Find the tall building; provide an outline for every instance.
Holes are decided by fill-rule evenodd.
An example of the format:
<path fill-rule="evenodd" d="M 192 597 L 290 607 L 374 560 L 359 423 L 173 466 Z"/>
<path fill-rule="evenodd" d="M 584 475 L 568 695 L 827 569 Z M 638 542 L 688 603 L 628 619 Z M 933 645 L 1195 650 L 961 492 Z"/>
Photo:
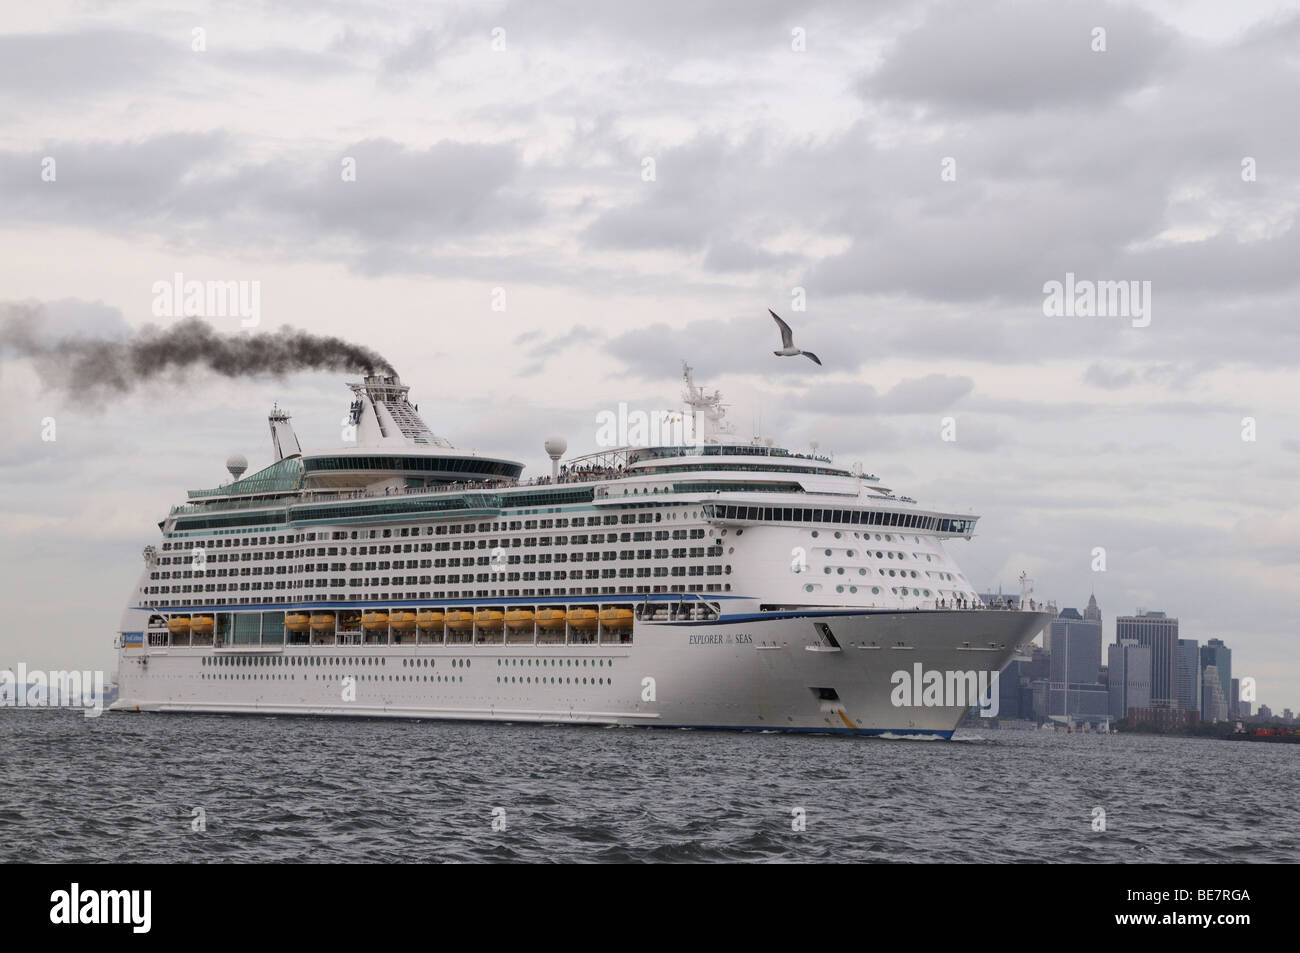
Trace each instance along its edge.
<path fill-rule="evenodd" d="M 1102 654 L 1101 620 L 1085 620 L 1075 608 L 1065 608 L 1049 626 L 1048 649 L 1051 655 L 1050 681 L 1061 684 L 1097 684 Z"/>
<path fill-rule="evenodd" d="M 1231 696 L 1229 702 L 1229 714 L 1231 718 L 1235 718 L 1240 717 L 1240 680 L 1234 677 L 1231 681 Z"/>
<path fill-rule="evenodd" d="M 1083 613 L 1083 618 L 1086 620 L 1101 623 L 1102 619 L 1100 611 L 1095 598 L 1095 594 L 1091 594 L 1089 600 L 1088 604 Z"/>
<path fill-rule="evenodd" d="M 1109 713 L 1108 692 L 1099 682 L 1102 648 L 1102 632 L 1099 610 L 1095 619 L 1085 619 L 1075 608 L 1064 608 L 1048 627 L 1047 640 L 1050 657 L 1049 687 L 1045 699 L 1047 716 L 1066 716 L 1070 721 L 1089 720 L 1104 720 Z"/>
<path fill-rule="evenodd" d="M 1199 714 L 1201 709 L 1202 685 L 1199 644 L 1197 640 L 1185 639 L 1177 639 L 1175 645 L 1175 707 L 1184 710 L 1194 710 Z"/>
<path fill-rule="evenodd" d="M 1211 723 L 1228 720 L 1228 702 L 1222 691 L 1222 686 L 1216 667 L 1212 665 L 1205 667 L 1202 676 L 1201 721 Z"/>
<path fill-rule="evenodd" d="M 1178 637 L 1178 620 L 1158 611 L 1146 612 L 1139 610 L 1138 615 L 1116 618 L 1116 641 L 1132 640 L 1151 649 L 1151 708 L 1175 708 L 1175 667 L 1176 644 Z"/>
<path fill-rule="evenodd" d="M 1266 705 L 1260 704 L 1258 711 L 1258 720 L 1268 721 L 1272 719 L 1273 714 L 1270 708 Z"/>
<path fill-rule="evenodd" d="M 1220 689 L 1224 698 L 1229 700 L 1230 708 L 1236 708 L 1232 701 L 1233 696 L 1231 670 L 1231 651 L 1221 639 L 1210 639 L 1200 650 L 1200 664 L 1202 671 L 1212 666 L 1216 668 L 1220 683 Z M 1202 720 L 1208 720 L 1203 709 Z"/>
<path fill-rule="evenodd" d="M 1116 720 L 1126 719 L 1130 709 L 1149 709 L 1151 705 L 1151 647 L 1138 644 L 1136 640 L 1130 639 L 1109 646 L 1108 655 L 1110 714 Z"/>

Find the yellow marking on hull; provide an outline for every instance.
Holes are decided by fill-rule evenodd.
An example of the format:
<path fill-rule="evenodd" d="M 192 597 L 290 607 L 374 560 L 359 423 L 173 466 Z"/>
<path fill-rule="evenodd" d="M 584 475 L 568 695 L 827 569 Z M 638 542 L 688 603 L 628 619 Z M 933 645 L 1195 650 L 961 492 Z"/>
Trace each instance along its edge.
<path fill-rule="evenodd" d="M 856 730 L 857 726 L 852 723 L 843 709 L 839 709 L 838 713 L 841 719 L 848 728 Z"/>

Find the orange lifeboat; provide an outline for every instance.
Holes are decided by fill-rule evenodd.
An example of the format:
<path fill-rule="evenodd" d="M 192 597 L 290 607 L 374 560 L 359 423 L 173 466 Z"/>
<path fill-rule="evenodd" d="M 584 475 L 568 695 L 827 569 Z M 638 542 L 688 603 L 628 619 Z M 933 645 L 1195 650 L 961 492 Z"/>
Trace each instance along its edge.
<path fill-rule="evenodd" d="M 532 627 L 535 617 L 533 611 L 525 609 L 511 609 L 505 613 L 505 624 L 512 630 L 528 629 Z"/>
<path fill-rule="evenodd" d="M 191 620 L 191 629 L 194 634 L 201 635 L 209 635 L 213 632 L 214 626 L 214 620 L 212 616 L 194 616 Z"/>
<path fill-rule="evenodd" d="M 393 630 L 401 632 L 411 632 L 416 626 L 416 614 L 409 611 L 397 611 L 390 614 L 389 619 L 389 623 Z"/>
<path fill-rule="evenodd" d="M 619 607 L 608 607 L 600 611 L 599 618 L 602 625 L 607 629 L 624 630 L 631 628 L 633 624 L 633 611 L 627 608 Z"/>
<path fill-rule="evenodd" d="M 471 612 L 463 610 L 452 610 L 447 612 L 445 618 L 447 626 L 455 631 L 466 631 L 473 625 L 474 617 Z"/>
<path fill-rule="evenodd" d="M 554 608 L 539 609 L 535 614 L 535 620 L 542 629 L 549 631 L 563 628 L 567 618 L 565 610 Z"/>
<path fill-rule="evenodd" d="M 567 618 L 570 625 L 579 630 L 590 630 L 596 628 L 598 621 L 598 613 L 592 609 L 570 609 L 567 615 Z"/>
<path fill-rule="evenodd" d="M 335 627 L 335 616 L 331 613 L 321 613 L 317 614 L 313 614 L 310 619 L 310 626 L 313 631 L 322 632 L 333 632 Z"/>
<path fill-rule="evenodd" d="M 369 631 L 373 631 L 387 629 L 389 617 L 386 612 L 375 611 L 373 612 L 367 612 L 362 615 L 361 622 L 363 628 Z"/>
<path fill-rule="evenodd" d="M 285 620 L 285 628 L 292 632 L 298 633 L 307 631 L 310 625 L 310 616 L 303 613 L 291 613 L 286 615 Z"/>
<path fill-rule="evenodd" d="M 441 629 L 445 620 L 445 614 L 439 610 L 424 610 L 416 614 L 416 624 L 420 629 L 425 630 Z"/>
<path fill-rule="evenodd" d="M 175 635 L 188 633 L 190 629 L 191 621 L 189 616 L 172 616 L 168 621 L 168 628 L 171 633 Z"/>
<path fill-rule="evenodd" d="M 481 609 L 474 614 L 474 623 L 481 629 L 492 631 L 500 631 L 504 623 L 504 614 L 501 610 L 487 609 Z"/>

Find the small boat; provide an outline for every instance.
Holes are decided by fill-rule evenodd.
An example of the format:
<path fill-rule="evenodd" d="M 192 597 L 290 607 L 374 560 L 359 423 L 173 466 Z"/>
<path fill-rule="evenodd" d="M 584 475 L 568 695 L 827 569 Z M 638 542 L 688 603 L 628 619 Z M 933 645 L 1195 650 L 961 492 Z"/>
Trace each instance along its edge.
<path fill-rule="evenodd" d="M 335 627 L 335 616 L 331 613 L 323 613 L 319 614 L 313 614 L 310 618 L 310 626 L 313 631 L 322 632 L 333 632 Z"/>
<path fill-rule="evenodd" d="M 532 627 L 535 617 L 533 611 L 525 609 L 511 609 L 505 613 L 505 622 L 507 626 L 513 630 L 528 629 Z"/>
<path fill-rule="evenodd" d="M 536 611 L 535 616 L 537 624 L 543 629 L 548 631 L 562 629 L 565 625 L 567 616 L 565 610 L 554 608 L 547 608 Z"/>
<path fill-rule="evenodd" d="M 580 630 L 588 630 L 595 629 L 600 619 L 596 610 L 581 608 L 582 609 L 570 609 L 567 615 L 568 622 L 573 627 Z"/>
<path fill-rule="evenodd" d="M 408 611 L 395 611 L 389 615 L 389 624 L 394 631 L 403 632 L 409 632 L 415 629 L 417 620 L 415 613 Z"/>
<path fill-rule="evenodd" d="M 485 609 L 481 609 L 474 614 L 474 622 L 480 629 L 484 629 L 492 631 L 499 631 L 502 627 L 504 623 L 504 614 L 501 610 Z"/>
<path fill-rule="evenodd" d="M 168 629 L 173 634 L 184 634 L 189 632 L 190 628 L 190 617 L 186 616 L 172 616 L 168 621 Z"/>
<path fill-rule="evenodd" d="M 455 631 L 466 631 L 473 625 L 474 617 L 471 612 L 464 610 L 452 610 L 447 612 L 445 618 L 447 626 Z"/>
<path fill-rule="evenodd" d="M 298 633 L 307 631 L 310 625 L 310 616 L 304 613 L 291 613 L 286 615 L 285 620 L 285 628 L 292 632 Z"/>
<path fill-rule="evenodd" d="M 387 629 L 389 617 L 386 612 L 367 612 L 362 615 L 361 622 L 363 628 L 369 631 L 373 631 Z"/>
<path fill-rule="evenodd" d="M 212 633 L 214 626 L 214 618 L 211 616 L 204 615 L 191 617 L 191 631 L 196 634 L 203 635 L 207 635 Z"/>
<path fill-rule="evenodd" d="M 633 611 L 627 608 L 619 607 L 608 607 L 599 612 L 599 621 L 605 628 L 620 630 L 632 628 L 633 622 Z"/>
<path fill-rule="evenodd" d="M 445 620 L 445 614 L 440 610 L 422 610 L 416 614 L 416 624 L 420 629 L 425 630 L 441 629 Z"/>

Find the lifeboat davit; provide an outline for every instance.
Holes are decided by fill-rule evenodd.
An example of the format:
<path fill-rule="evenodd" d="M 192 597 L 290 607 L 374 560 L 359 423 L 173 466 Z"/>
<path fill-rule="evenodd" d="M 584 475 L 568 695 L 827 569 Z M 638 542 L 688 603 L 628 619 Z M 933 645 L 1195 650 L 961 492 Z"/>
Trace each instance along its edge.
<path fill-rule="evenodd" d="M 502 627 L 504 623 L 504 614 L 501 610 L 483 609 L 475 613 L 474 618 L 475 623 L 479 628 L 494 631 L 499 631 Z"/>
<path fill-rule="evenodd" d="M 570 625 L 579 630 L 590 630 L 596 628 L 598 621 L 598 613 L 592 609 L 570 609 L 567 615 L 567 618 Z"/>
<path fill-rule="evenodd" d="M 189 632 L 191 623 L 190 617 L 186 616 L 173 616 L 168 621 L 168 629 L 173 634 L 183 634 Z"/>
<path fill-rule="evenodd" d="M 442 611 L 436 610 L 425 610 L 416 614 L 416 623 L 419 628 L 424 630 L 439 629 L 443 626 L 445 615 Z"/>
<path fill-rule="evenodd" d="M 546 608 L 537 611 L 535 617 L 537 624 L 544 630 L 563 629 L 567 617 L 564 609 Z"/>
<path fill-rule="evenodd" d="M 310 626 L 313 631 L 324 632 L 333 632 L 335 627 L 335 616 L 330 613 L 322 613 L 318 614 L 313 614 L 310 619 Z"/>
<path fill-rule="evenodd" d="M 467 630 L 472 626 L 474 618 L 472 612 L 461 610 L 453 610 L 447 612 L 445 617 L 447 626 L 456 631 L 463 631 Z"/>
<path fill-rule="evenodd" d="M 362 615 L 361 622 L 363 628 L 370 631 L 386 629 L 388 625 L 389 615 L 385 612 L 367 612 Z"/>
<path fill-rule="evenodd" d="M 401 632 L 408 632 L 414 630 L 416 623 L 416 617 L 415 613 L 407 611 L 399 611 L 392 613 L 389 617 L 389 623 L 393 630 Z"/>
<path fill-rule="evenodd" d="M 285 626 L 289 631 L 297 633 L 304 632 L 309 628 L 311 620 L 309 615 L 301 613 L 291 613 L 285 616 Z"/>
<path fill-rule="evenodd" d="M 535 617 L 533 611 L 525 609 L 511 609 L 505 613 L 505 622 L 508 627 L 514 630 L 531 628 Z"/>
<path fill-rule="evenodd" d="M 602 625 L 609 629 L 627 629 L 633 626 L 633 613 L 631 609 L 620 607 L 610 607 L 600 610 L 599 619 Z"/>

